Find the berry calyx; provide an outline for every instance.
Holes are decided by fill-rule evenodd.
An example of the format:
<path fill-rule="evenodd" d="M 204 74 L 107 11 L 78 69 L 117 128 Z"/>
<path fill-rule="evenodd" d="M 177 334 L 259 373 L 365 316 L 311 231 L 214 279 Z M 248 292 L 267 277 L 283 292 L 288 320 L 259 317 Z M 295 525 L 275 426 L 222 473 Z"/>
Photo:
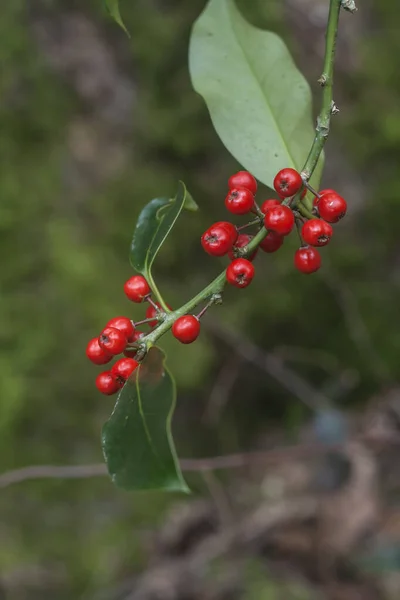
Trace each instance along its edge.
<path fill-rule="evenodd" d="M 262 204 L 260 208 L 261 208 L 262 213 L 266 214 L 268 212 L 267 211 L 276 206 L 280 206 L 281 204 L 281 202 L 279 200 L 275 199 L 266 199 Z"/>
<path fill-rule="evenodd" d="M 232 235 L 225 227 L 218 224 L 214 224 L 201 236 L 201 243 L 204 250 L 209 254 L 213 256 L 222 256 L 228 253 L 233 247 Z"/>
<path fill-rule="evenodd" d="M 243 215 L 249 213 L 253 209 L 254 205 L 254 196 L 252 192 L 248 189 L 244 187 L 238 187 L 231 189 L 225 199 L 225 205 L 228 211 L 236 215 Z"/>
<path fill-rule="evenodd" d="M 293 196 L 298 193 L 303 185 L 303 181 L 299 173 L 295 170 L 291 168 L 285 168 L 278 172 L 279 173 L 275 176 L 273 184 L 276 191 L 280 196 L 284 198 Z"/>
<path fill-rule="evenodd" d="M 345 216 L 347 209 L 347 203 L 345 199 L 335 192 L 324 192 L 320 197 L 317 204 L 318 211 L 321 218 L 330 223 L 336 223 Z"/>
<path fill-rule="evenodd" d="M 255 270 L 254 266 L 249 260 L 242 258 L 237 258 L 231 262 L 226 271 L 226 278 L 227 282 L 236 287 L 240 288 L 244 288 L 248 286 L 254 278 Z"/>
<path fill-rule="evenodd" d="M 246 234 L 240 234 L 238 237 L 233 249 L 228 253 L 228 255 L 231 260 L 235 260 L 234 250 L 247 246 L 253 238 L 253 236 Z M 249 256 L 247 256 L 247 260 L 252 261 L 253 261 L 258 252 L 258 248 L 256 248 L 253 253 Z"/>
<path fill-rule="evenodd" d="M 231 176 L 228 181 L 228 186 L 230 190 L 238 187 L 242 187 L 248 189 L 255 196 L 257 189 L 257 182 L 255 178 L 249 172 L 245 171 L 239 171 L 239 172 Z"/>
<path fill-rule="evenodd" d="M 98 337 L 90 340 L 86 348 L 86 354 L 90 361 L 98 365 L 106 364 L 111 360 L 112 356 L 111 354 L 107 352 L 100 346 Z"/>
<path fill-rule="evenodd" d="M 127 338 L 120 330 L 113 327 L 106 327 L 100 335 L 99 338 L 99 344 L 102 349 L 106 352 L 112 355 L 117 355 L 123 352 L 127 345 Z"/>
<path fill-rule="evenodd" d="M 117 392 L 120 387 L 118 383 L 109 370 L 101 373 L 96 377 L 95 384 L 98 390 L 102 393 L 106 395 L 111 395 Z"/>
<path fill-rule="evenodd" d="M 196 340 L 200 333 L 200 324 L 199 320 L 196 316 L 190 315 L 185 315 L 178 318 L 174 323 L 172 327 L 172 333 L 175 338 L 184 344 L 190 344 Z"/>
<path fill-rule="evenodd" d="M 297 269 L 301 272 L 305 274 L 310 274 L 316 271 L 320 268 L 321 264 L 321 257 L 318 251 L 314 247 L 307 246 L 298 249 L 295 254 L 294 259 L 294 264 Z"/>
<path fill-rule="evenodd" d="M 264 252 L 268 253 L 272 253 L 278 250 L 282 245 L 284 241 L 284 237 L 274 231 L 269 231 L 267 235 L 264 239 L 259 246 Z"/>
<path fill-rule="evenodd" d="M 132 358 L 122 358 L 116 362 L 113 366 L 111 370 L 111 375 L 116 379 L 117 383 L 121 386 L 126 382 L 129 377 L 134 371 L 138 367 L 139 363 Z"/>
<path fill-rule="evenodd" d="M 231 236 L 233 244 L 235 243 L 238 238 L 239 233 L 235 225 L 231 223 L 226 221 L 221 221 L 223 222 L 218 222 L 213 225 L 225 228 Z"/>
<path fill-rule="evenodd" d="M 126 317 L 115 317 L 107 323 L 106 327 L 112 327 L 117 329 L 121 331 L 125 336 L 130 343 L 135 331 L 134 325 L 130 319 Z"/>
<path fill-rule="evenodd" d="M 312 246 L 322 247 L 328 244 L 333 234 L 333 229 L 331 225 L 327 222 L 321 219 L 311 219 L 305 222 L 302 227 L 301 235 L 305 243 Z"/>
<path fill-rule="evenodd" d="M 271 208 L 267 212 L 264 218 L 264 222 L 265 228 L 269 230 L 274 231 L 280 235 L 285 236 L 289 234 L 292 230 L 294 226 L 295 222 L 294 216 L 292 210 L 288 207 L 284 205 L 280 205 Z"/>
<path fill-rule="evenodd" d="M 124 285 L 124 291 L 126 295 L 130 300 L 134 302 L 139 303 L 143 302 L 145 298 L 151 294 L 151 290 L 149 285 L 144 277 L 140 275 L 136 275 L 129 278 Z"/>

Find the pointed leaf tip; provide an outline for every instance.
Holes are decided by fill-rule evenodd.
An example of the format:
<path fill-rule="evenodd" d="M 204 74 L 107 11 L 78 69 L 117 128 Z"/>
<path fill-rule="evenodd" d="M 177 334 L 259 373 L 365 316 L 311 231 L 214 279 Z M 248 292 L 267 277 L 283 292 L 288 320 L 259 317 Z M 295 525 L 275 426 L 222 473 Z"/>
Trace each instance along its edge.
<path fill-rule="evenodd" d="M 130 39 L 130 34 L 125 25 L 122 18 L 119 7 L 119 0 L 105 0 L 105 4 L 106 8 L 110 15 L 115 21 L 125 32 Z"/>

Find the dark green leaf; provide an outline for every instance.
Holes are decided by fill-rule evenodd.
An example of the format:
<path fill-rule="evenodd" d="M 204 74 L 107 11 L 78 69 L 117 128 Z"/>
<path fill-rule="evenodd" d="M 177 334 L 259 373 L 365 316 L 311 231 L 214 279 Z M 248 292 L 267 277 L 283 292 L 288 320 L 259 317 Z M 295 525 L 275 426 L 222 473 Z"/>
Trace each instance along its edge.
<path fill-rule="evenodd" d="M 119 0 L 105 0 L 105 5 L 107 10 L 112 17 L 120 27 L 124 30 L 126 34 L 130 37 L 130 35 L 122 19 L 119 7 Z"/>
<path fill-rule="evenodd" d="M 164 198 L 154 199 L 144 208 L 139 217 L 132 241 L 130 255 L 130 261 L 135 270 L 144 275 L 150 284 L 152 279 L 151 274 L 151 270 L 154 260 L 166 238 L 170 232 L 184 207 L 190 210 L 196 210 L 197 206 L 181 181 L 179 185 L 176 197 L 170 200 Z"/>
<path fill-rule="evenodd" d="M 235 158 L 259 180 L 271 188 L 276 172 L 285 167 L 302 168 L 313 140 L 314 132 L 312 121 L 311 93 L 307 82 L 297 69 L 284 42 L 276 34 L 255 28 L 242 17 L 233 0 L 210 0 L 194 26 L 191 38 L 189 57 L 191 78 L 195 90 L 202 95 L 207 105 L 215 128 L 222 141 Z M 320 175 L 316 174 L 312 182 L 316 185 Z M 323 167 L 320 160 L 319 173 Z"/>
<path fill-rule="evenodd" d="M 176 400 L 176 392 L 175 383 L 171 375 L 164 365 L 165 355 L 158 347 L 152 347 L 143 362 L 125 385 L 119 394 L 113 413 L 103 428 L 102 441 L 104 454 L 108 469 L 114 483 L 118 486 L 127 490 L 160 489 L 189 492 L 187 486 L 183 478 L 177 458 L 171 432 L 171 422 Z"/>

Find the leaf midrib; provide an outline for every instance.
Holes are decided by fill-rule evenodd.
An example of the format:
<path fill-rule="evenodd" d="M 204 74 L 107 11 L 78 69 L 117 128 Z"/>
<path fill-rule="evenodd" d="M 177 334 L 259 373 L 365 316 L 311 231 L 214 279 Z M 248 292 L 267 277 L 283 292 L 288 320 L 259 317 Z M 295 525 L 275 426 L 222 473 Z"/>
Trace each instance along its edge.
<path fill-rule="evenodd" d="M 235 39 L 244 57 L 250 71 L 258 86 L 261 90 L 266 104 L 268 107 L 269 111 L 273 117 L 273 123 L 284 148 L 291 161 L 293 166 L 297 168 L 296 162 L 293 157 L 288 145 L 278 124 L 274 116 L 274 112 L 263 87 L 259 84 L 259 80 L 255 71 L 238 34 L 235 28 L 232 16 L 232 12 L 230 8 L 227 8 L 227 2 L 224 2 L 225 8 L 228 13 L 228 16 Z M 229 4 L 238 12 L 240 18 L 243 20 L 243 18 L 236 6 L 233 0 L 228 0 Z"/>

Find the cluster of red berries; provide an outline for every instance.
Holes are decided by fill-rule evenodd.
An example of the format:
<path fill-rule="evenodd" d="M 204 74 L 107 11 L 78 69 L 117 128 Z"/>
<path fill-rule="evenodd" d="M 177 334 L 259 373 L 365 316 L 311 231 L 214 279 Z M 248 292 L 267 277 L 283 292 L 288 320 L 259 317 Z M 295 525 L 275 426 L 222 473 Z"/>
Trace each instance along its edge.
<path fill-rule="evenodd" d="M 263 225 L 269 231 L 259 246 L 264 252 L 271 253 L 276 251 L 282 246 L 285 236 L 289 235 L 297 222 L 301 239 L 301 247 L 295 252 L 294 265 L 301 273 L 311 274 L 321 267 L 321 256 L 316 248 L 328 244 L 333 234 L 331 223 L 336 223 L 345 215 L 347 208 L 346 201 L 333 190 L 327 189 L 315 194 L 313 213 L 316 218 L 306 219 L 298 211 L 294 201 L 303 199 L 307 191 L 307 187 L 300 174 L 295 169 L 287 168 L 280 171 L 274 179 L 274 187 L 280 199 L 266 199 L 259 208 L 255 201 L 257 182 L 249 172 L 241 171 L 231 176 L 228 182 L 229 192 L 225 199 L 225 205 L 228 211 L 235 215 L 254 213 L 257 217 L 255 221 L 247 225 L 257 225 L 259 231 Z M 226 281 L 232 285 L 241 288 L 248 287 L 256 273 L 252 262 L 259 248 L 246 258 L 240 257 L 241 249 L 246 247 L 254 236 L 240 233 L 238 228 L 227 220 L 213 224 L 201 237 L 202 246 L 207 253 L 214 256 L 227 256 L 232 260 L 226 271 Z"/>
<path fill-rule="evenodd" d="M 101 393 L 108 395 L 112 395 L 122 388 L 129 377 L 139 365 L 137 358 L 138 351 L 140 347 L 140 340 L 147 334 L 136 327 L 141 324 L 147 324 L 152 328 L 158 325 L 160 315 L 165 315 L 159 304 L 152 301 L 150 286 L 144 277 L 139 274 L 130 278 L 124 285 L 124 291 L 128 299 L 136 303 L 141 303 L 145 301 L 149 303 L 144 320 L 136 323 L 125 317 L 116 317 L 110 320 L 98 337 L 91 339 L 86 348 L 86 356 L 96 365 L 108 364 L 115 356 L 123 354 L 124 358 L 117 360 L 110 370 L 101 372 L 96 379 L 96 386 Z M 172 332 L 174 337 L 184 344 L 193 343 L 200 333 L 200 318 L 193 315 L 183 315 L 172 324 Z"/>

